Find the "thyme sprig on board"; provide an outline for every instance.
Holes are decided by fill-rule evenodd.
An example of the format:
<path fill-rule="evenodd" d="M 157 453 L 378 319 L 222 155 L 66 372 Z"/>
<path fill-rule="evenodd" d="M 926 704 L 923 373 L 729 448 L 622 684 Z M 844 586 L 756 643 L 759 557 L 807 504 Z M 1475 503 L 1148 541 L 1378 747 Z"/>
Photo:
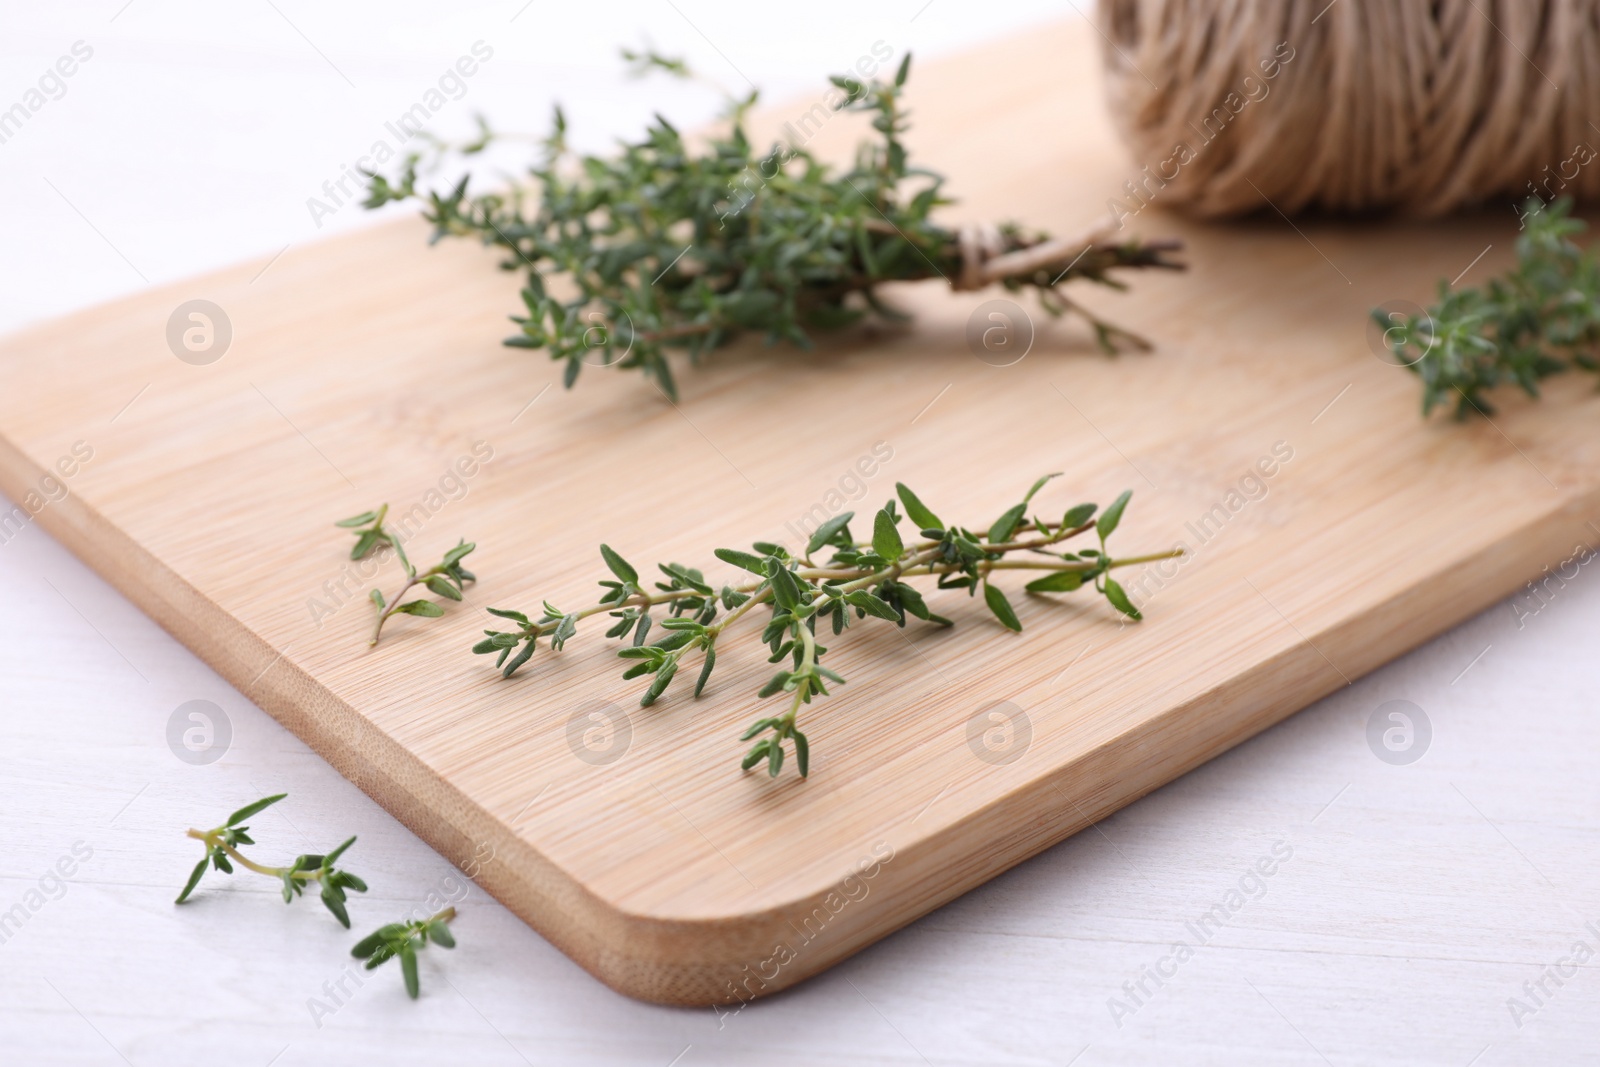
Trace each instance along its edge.
<path fill-rule="evenodd" d="M 586 363 L 641 370 L 670 397 L 678 395 L 668 353 L 684 353 L 692 363 L 746 331 L 809 349 L 812 329 L 840 328 L 873 315 L 896 321 L 906 318 L 880 299 L 884 283 L 942 278 L 959 290 L 998 284 L 1012 292 L 1033 289 L 1046 313 L 1082 315 L 1107 353 L 1120 343 L 1148 348 L 1142 338 L 1098 318 L 1061 290 L 1076 279 L 1124 289 L 1112 272 L 1147 268 L 1182 269 L 1168 254 L 1181 246 L 1175 241 L 1114 240 L 1106 231 L 1060 240 L 1015 224 L 955 229 L 932 220 L 936 210 L 949 204 L 940 174 L 912 163 L 904 139 L 909 123 L 904 97 L 909 54 L 890 82 L 834 76 L 822 107 L 828 116 L 843 111 L 866 113 L 876 137 L 860 144 L 851 167 L 836 171 L 799 146 L 780 143 L 760 152 L 746 134 L 745 119 L 757 96 L 730 101 L 730 127 L 699 144 L 658 115 L 642 140 L 623 144 L 617 157 L 574 154 L 566 145 L 566 120 L 559 107 L 525 185 L 468 196 L 469 174 L 445 191 L 420 189 L 418 172 L 478 154 L 497 139 L 481 118 L 479 136 L 462 146 L 431 140 L 428 152 L 407 155 L 395 179 L 371 174 L 367 208 L 416 199 L 434 228 L 433 238 L 471 237 L 509 253 L 501 267 L 525 273 L 520 331 L 505 344 L 545 351 L 565 364 L 564 381 L 570 388 Z M 634 66 L 689 77 L 682 60 L 630 53 Z"/>
<path fill-rule="evenodd" d="M 787 708 L 752 724 L 741 740 L 759 739 L 742 760 L 742 770 L 764 762 L 774 778 L 782 768 L 788 743 L 802 778 L 809 773 L 809 743 L 797 725 L 801 708 L 845 680 L 821 662 L 828 649 L 819 642 L 819 621 L 838 636 L 852 623 L 872 617 L 904 627 L 909 616 L 947 627 L 953 622 L 932 612 L 910 579 L 934 577 L 936 589 L 965 589 L 970 597 L 981 591 L 988 610 L 1007 630 L 1023 629 L 1008 596 L 993 582 L 1000 572 L 1015 570 L 1045 572 L 1024 587 L 1034 594 L 1070 592 L 1087 586 L 1104 596 L 1113 608 L 1136 621 L 1141 615 L 1110 570 L 1180 556 L 1180 549 L 1117 559 L 1107 552 L 1107 540 L 1120 522 L 1132 492 L 1124 492 L 1096 518 L 1097 504 L 1079 504 L 1054 521 L 1029 513 L 1036 495 L 1057 473 L 1039 478 L 1021 499 L 983 530 L 944 524 L 905 484 L 896 484 L 897 495 L 872 517 L 870 539 L 858 540 L 849 529 L 855 513 L 846 512 L 821 523 L 799 556 L 776 544 L 756 542 L 749 551 L 719 547 L 714 556 L 754 577 L 715 589 L 700 570 L 675 563 L 657 564 L 666 581 L 650 582 L 608 544 L 599 549 L 612 578 L 599 582 L 604 591 L 597 604 L 567 612 L 546 601 L 537 616 L 493 607 L 488 612 L 516 624 L 510 631 L 487 630 L 472 652 L 498 655 L 497 665 L 508 678 L 530 659 L 542 639 L 559 652 L 585 618 L 606 612 L 614 621 L 605 636 L 625 642 L 617 656 L 630 662 L 623 678 L 652 677 L 639 703 L 646 708 L 660 698 L 692 654 L 700 653 L 700 670 L 692 692 L 699 697 L 717 664 L 718 642 L 731 626 L 758 608 L 769 612 L 760 636 L 774 663 L 788 661 L 758 693 L 762 698 L 786 694 Z M 1098 547 L 1062 552 L 1064 542 L 1093 531 Z M 646 643 L 657 624 L 664 634 Z M 909 519 L 910 537 L 900 528 Z"/>
<path fill-rule="evenodd" d="M 427 947 L 430 942 L 446 949 L 454 949 L 455 941 L 448 925 L 456 916 L 455 907 L 447 907 L 427 919 L 387 924 L 361 940 L 352 949 L 352 957 L 365 960 L 364 969 L 371 970 L 392 958 L 399 958 L 406 990 L 411 999 L 417 999 L 420 992 L 417 958 L 417 952 Z"/>
<path fill-rule="evenodd" d="M 336 526 L 352 529 L 357 539 L 350 552 L 351 560 L 359 560 L 371 553 L 387 548 L 396 554 L 406 572 L 407 580 L 394 595 L 386 600 L 381 591 L 375 587 L 368 593 L 377 613 L 368 646 L 375 646 L 379 641 L 384 623 L 396 613 L 428 618 L 441 617 L 444 613 L 441 605 L 426 599 L 402 601 L 406 593 L 418 585 L 447 600 L 462 601 L 465 583 L 475 581 L 475 575 L 461 566 L 461 560 L 475 549 L 475 544 L 462 541 L 445 553 L 441 562 L 420 573 L 407 557 L 400 539 L 383 524 L 389 508 L 386 502 L 378 509 L 335 522 Z"/>
<path fill-rule="evenodd" d="M 1485 287 L 1454 289 L 1446 279 L 1439 282 L 1440 301 L 1423 314 L 1399 320 L 1380 308 L 1372 313 L 1392 354 L 1423 379 L 1423 415 L 1444 403 L 1454 402 L 1456 417 L 1494 412 L 1484 393 L 1504 383 L 1514 383 L 1531 397 L 1539 397 L 1539 380 L 1574 366 L 1600 372 L 1600 259 L 1569 239 L 1587 227 L 1570 216 L 1572 199 L 1564 198 L 1547 205 L 1536 199 L 1528 200 L 1522 216 L 1525 229 L 1516 242 L 1517 262 L 1505 275 L 1490 280 Z"/>
<path fill-rule="evenodd" d="M 346 905 L 346 891 L 366 892 L 367 886 L 361 878 L 334 865 L 356 839 L 353 835 L 326 855 L 300 855 L 287 866 L 275 867 L 253 861 L 238 851 L 238 846 L 256 844 L 243 821 L 285 798 L 286 794 L 277 794 L 254 802 L 232 813 L 222 825 L 208 830 L 189 829 L 186 835 L 205 845 L 205 854 L 195 867 L 175 903 L 183 904 L 196 888 L 209 867 L 227 874 L 234 873 L 233 864 L 280 881 L 285 902 L 290 903 L 305 890 L 307 883 L 318 882 L 322 902 L 345 928 L 350 926 Z"/>

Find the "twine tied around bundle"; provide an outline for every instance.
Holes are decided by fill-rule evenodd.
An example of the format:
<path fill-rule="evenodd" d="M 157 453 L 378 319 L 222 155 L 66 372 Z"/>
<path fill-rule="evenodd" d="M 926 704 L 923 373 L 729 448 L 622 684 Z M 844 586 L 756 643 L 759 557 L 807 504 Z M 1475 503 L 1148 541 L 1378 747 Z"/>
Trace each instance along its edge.
<path fill-rule="evenodd" d="M 988 223 L 969 223 L 962 225 L 955 235 L 960 256 L 959 272 L 949 282 L 955 291 L 974 291 L 1009 278 L 1027 278 L 1042 270 L 1064 274 L 1076 268 L 1079 275 L 1097 275 L 1115 266 L 1149 266 L 1181 270 L 1179 264 L 1164 257 L 1183 248 L 1180 241 L 1169 239 L 1138 242 L 1132 245 L 1114 238 L 1118 227 L 1105 221 L 1076 236 L 1039 239 L 1013 239 L 1009 244 L 998 227 Z"/>

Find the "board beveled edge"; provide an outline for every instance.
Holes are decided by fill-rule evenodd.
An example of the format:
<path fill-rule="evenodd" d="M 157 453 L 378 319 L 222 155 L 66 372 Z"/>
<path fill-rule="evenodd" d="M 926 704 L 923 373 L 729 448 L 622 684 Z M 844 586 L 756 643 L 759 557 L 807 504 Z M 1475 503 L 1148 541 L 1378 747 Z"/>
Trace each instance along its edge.
<path fill-rule="evenodd" d="M 667 919 L 617 908 L 587 889 L 468 798 L 111 523 L 76 493 L 45 508 L 35 520 L 199 657 L 442 855 L 460 863 L 493 849 L 473 880 L 598 980 L 626 995 L 663 1004 L 705 1006 L 738 1002 L 777 992 L 827 968 L 1258 733 L 1346 683 L 1329 670 L 1332 656 L 1357 678 L 1509 595 L 1544 563 L 1559 561 L 1600 504 L 1600 490 L 1567 498 L 1460 565 L 1473 582 L 1422 581 L 1379 606 L 1323 630 L 1182 704 L 1167 708 L 1076 759 L 1019 780 L 1016 788 L 952 826 L 939 843 L 926 836 L 896 849 L 889 837 L 834 887 L 756 911 L 701 920 Z M 0 431 L 0 489 L 16 500 L 47 471 Z M 1151 750 L 1186 753 L 1179 758 L 1149 760 Z M 1378 626 L 1384 616 L 1405 621 L 1397 627 Z"/>

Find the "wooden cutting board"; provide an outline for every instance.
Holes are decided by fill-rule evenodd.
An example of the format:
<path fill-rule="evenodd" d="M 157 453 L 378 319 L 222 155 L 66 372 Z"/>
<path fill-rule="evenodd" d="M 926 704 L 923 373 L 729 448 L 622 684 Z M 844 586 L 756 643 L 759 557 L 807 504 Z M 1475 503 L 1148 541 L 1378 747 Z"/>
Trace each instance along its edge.
<path fill-rule="evenodd" d="M 1496 601 L 1600 535 L 1600 400 L 1583 377 L 1553 381 L 1539 405 L 1508 395 L 1494 422 L 1420 421 L 1416 380 L 1370 352 L 1365 311 L 1388 298 L 1427 301 L 1439 276 L 1478 281 L 1507 264 L 1516 230 L 1512 211 L 1431 225 L 1288 222 L 1267 209 L 1256 222 L 1201 226 L 1159 213 L 1159 202 L 1132 219 L 1132 231 L 1188 241 L 1189 274 L 1136 278 L 1130 295 L 1083 293 L 1100 312 L 1156 340 L 1153 355 L 1099 356 L 1079 324 L 1039 322 L 1028 356 L 1004 368 L 977 359 L 965 341 L 969 314 L 997 293 L 953 295 L 936 283 L 894 294 L 917 314 L 913 329 L 844 336 L 809 353 L 747 345 L 682 376 L 676 407 L 634 376 L 593 369 L 568 393 L 544 356 L 501 347 L 518 282 L 482 250 L 460 242 L 429 249 L 413 217 L 68 317 L 0 344 L 0 488 L 195 652 L 575 960 L 617 990 L 655 1001 L 705 1004 L 767 993 L 814 974 Z M 1115 543 L 1123 553 L 1187 545 L 1183 565 L 1129 579 L 1148 620 L 1125 626 L 1095 597 L 1013 598 L 1027 631 L 1011 635 L 959 593 L 933 597 L 957 628 L 862 626 L 831 657 L 849 682 L 805 716 L 815 756 L 810 780 L 737 773 L 741 731 L 764 707 L 753 694 L 771 669 L 752 644 L 730 645 L 704 698 L 677 692 L 645 711 L 595 625 L 509 682 L 468 651 L 493 606 L 587 603 L 604 571 L 595 546 L 604 539 L 638 565 L 673 559 L 721 575 L 711 548 L 779 538 L 833 491 L 870 512 L 906 480 L 946 519 L 984 525 L 1046 471 L 1068 472 L 1044 494 L 1049 508 L 1136 491 Z M 915 150 L 951 175 L 955 219 L 1017 218 L 1064 233 L 1084 226 L 1137 173 L 1106 122 L 1092 32 L 1076 24 L 1007 41 L 914 74 Z M 440 620 L 398 619 L 369 651 L 367 588 L 398 584 L 393 562 L 373 581 L 354 578 L 333 520 L 386 502 L 416 519 L 413 558 L 432 560 L 461 536 L 478 541 L 478 584 Z M 224 308 L 232 334 L 222 358 L 199 366 L 176 358 L 166 336 L 175 308 L 197 298 Z M 860 130 L 837 117 L 814 143 L 840 155 Z M 773 128 L 811 101 L 767 115 Z"/>

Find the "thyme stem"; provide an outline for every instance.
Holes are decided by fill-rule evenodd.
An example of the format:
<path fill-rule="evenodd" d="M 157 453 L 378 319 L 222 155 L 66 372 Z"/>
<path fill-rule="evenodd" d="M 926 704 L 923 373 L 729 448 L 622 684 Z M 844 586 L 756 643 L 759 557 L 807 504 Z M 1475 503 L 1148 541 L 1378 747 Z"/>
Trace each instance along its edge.
<path fill-rule="evenodd" d="M 300 855 L 288 866 L 271 866 L 254 861 L 240 852 L 237 846 L 254 844 L 243 821 L 285 798 L 285 794 L 277 794 L 252 803 L 232 813 L 222 825 L 208 830 L 188 829 L 185 836 L 203 843 L 205 851 L 175 903 L 183 904 L 195 889 L 208 868 L 232 874 L 234 863 L 252 872 L 277 879 L 280 883 L 284 900 L 287 904 L 303 892 L 307 883 L 320 883 L 320 900 L 346 929 L 350 926 L 346 905 L 346 890 L 366 892 L 366 883 L 353 873 L 335 866 L 335 862 L 357 840 L 352 836 L 326 855 Z"/>
<path fill-rule="evenodd" d="M 822 522 L 802 552 L 794 553 L 779 545 L 757 542 L 752 550 L 716 549 L 717 558 L 754 576 L 714 589 L 700 571 L 676 563 L 658 565 L 667 580 L 647 589 L 637 570 L 607 544 L 599 550 L 614 579 L 602 580 L 599 603 L 567 612 L 546 601 L 541 617 L 492 607 L 490 613 L 517 625 L 513 631 L 488 630 L 472 650 L 479 654 L 498 653 L 497 665 L 508 678 L 530 658 L 542 638 L 559 651 L 584 620 L 605 611 L 617 620 L 606 636 L 630 641 L 617 654 L 631 663 L 622 677 L 653 676 L 639 703 L 647 708 L 663 695 L 687 655 L 703 652 L 695 696 L 701 693 L 717 662 L 717 643 L 733 624 L 761 605 L 772 611 L 760 638 L 771 650 L 770 662 L 792 661 L 759 692 L 762 697 L 791 694 L 785 713 L 756 721 L 744 738 L 771 731 L 744 756 L 744 769 L 766 760 L 770 776 L 777 776 L 789 744 L 802 777 L 809 772 L 809 743 L 797 726 L 800 708 L 845 680 L 823 665 L 816 625 L 826 618 L 837 636 L 854 621 L 872 617 L 905 626 L 910 616 L 945 626 L 951 621 L 932 613 L 909 579 L 935 577 L 939 589 L 983 592 L 985 605 L 1003 626 L 1018 632 L 1022 627 L 1006 595 L 989 579 L 1005 571 L 1040 571 L 1026 591 L 1038 594 L 1069 592 L 1087 586 L 1104 595 L 1114 609 L 1135 620 L 1141 614 L 1111 574 L 1113 570 L 1179 557 L 1181 549 L 1114 558 L 1106 552 L 1106 539 L 1117 526 L 1131 494 L 1124 493 L 1096 519 L 1095 504 L 1073 506 L 1058 523 L 1026 515 L 1032 498 L 1055 474 L 1039 479 L 1021 500 L 982 532 L 944 524 L 903 484 L 896 487 L 898 497 L 874 515 L 872 538 L 864 541 L 850 535 L 851 512 Z M 1057 553 L 1060 543 L 1093 530 L 1100 548 Z M 664 636 L 646 644 L 654 623 L 650 609 L 665 607 Z M 923 537 L 908 546 L 896 528 L 904 516 Z M 812 558 L 827 547 L 832 557 L 821 564 Z M 1009 558 L 1027 552 L 1039 558 Z"/>

